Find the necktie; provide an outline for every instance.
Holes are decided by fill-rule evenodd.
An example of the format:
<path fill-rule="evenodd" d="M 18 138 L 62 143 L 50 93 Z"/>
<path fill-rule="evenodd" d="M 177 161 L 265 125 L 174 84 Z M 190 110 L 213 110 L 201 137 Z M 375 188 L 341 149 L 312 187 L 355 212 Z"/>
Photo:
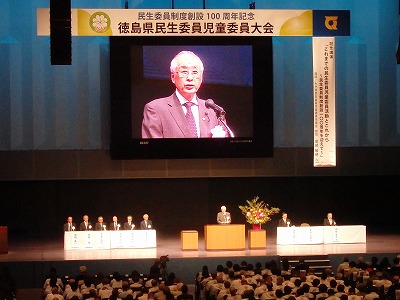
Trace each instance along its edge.
<path fill-rule="evenodd" d="M 191 109 L 191 106 L 195 105 L 194 103 L 187 101 L 189 102 L 184 103 L 185 107 L 187 108 L 186 117 L 191 134 L 191 137 L 197 138 L 198 137 L 197 133 L 197 129 L 195 120 Z"/>
<path fill-rule="evenodd" d="M 114 230 L 117 230 L 117 226 L 115 222 L 114 223 Z"/>
<path fill-rule="evenodd" d="M 145 226 L 147 230 L 147 221 L 145 221 Z"/>
<path fill-rule="evenodd" d="M 71 231 L 71 225 L 72 224 L 68 223 L 68 231 Z"/>

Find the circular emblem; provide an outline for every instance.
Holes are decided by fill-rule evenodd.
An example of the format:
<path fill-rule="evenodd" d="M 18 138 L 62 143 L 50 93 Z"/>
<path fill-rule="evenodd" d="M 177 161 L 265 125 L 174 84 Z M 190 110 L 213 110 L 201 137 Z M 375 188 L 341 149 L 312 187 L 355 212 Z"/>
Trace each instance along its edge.
<path fill-rule="evenodd" d="M 102 12 L 97 12 L 93 14 L 92 15 L 89 21 L 91 29 L 96 32 L 99 33 L 103 33 L 109 29 L 111 24 L 111 22 L 110 18 L 106 13 Z"/>

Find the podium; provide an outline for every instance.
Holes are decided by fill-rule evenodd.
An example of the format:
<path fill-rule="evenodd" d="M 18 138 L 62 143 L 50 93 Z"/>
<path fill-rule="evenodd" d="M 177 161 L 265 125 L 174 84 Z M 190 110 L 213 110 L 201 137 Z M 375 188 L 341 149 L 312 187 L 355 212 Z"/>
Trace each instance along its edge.
<path fill-rule="evenodd" d="M 245 250 L 245 224 L 230 224 L 228 225 L 205 225 L 204 229 L 205 247 L 206 251 L 215 250 Z"/>
<path fill-rule="evenodd" d="M 194 230 L 182 230 L 181 233 L 181 248 L 183 251 L 188 250 L 198 250 L 198 231 Z"/>
<path fill-rule="evenodd" d="M 6 226 L 0 226 L 0 254 L 4 254 L 8 253 L 8 227 Z"/>
<path fill-rule="evenodd" d="M 248 237 L 249 245 L 249 249 L 265 249 L 266 247 L 266 230 L 261 229 L 259 230 L 248 230 Z"/>

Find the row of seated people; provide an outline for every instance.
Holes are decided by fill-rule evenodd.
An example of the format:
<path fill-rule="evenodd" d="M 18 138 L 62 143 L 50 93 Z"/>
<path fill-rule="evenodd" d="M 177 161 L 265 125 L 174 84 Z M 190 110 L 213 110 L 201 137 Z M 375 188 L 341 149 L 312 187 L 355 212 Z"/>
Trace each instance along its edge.
<path fill-rule="evenodd" d="M 196 277 L 196 294 L 203 297 L 207 300 L 236 300 L 245 299 L 278 300 L 282 299 L 297 300 L 373 300 L 377 299 L 386 300 L 396 300 L 396 289 L 400 297 L 400 289 L 399 276 L 374 270 L 362 270 L 334 274 L 331 269 L 327 269 L 318 277 L 304 262 L 293 268 L 289 266 L 284 268 L 277 267 L 277 263 L 272 261 L 265 264 L 265 268 L 261 268 L 262 263 L 256 263 L 255 268 L 250 264 L 244 262 L 237 264 L 228 261 L 226 266 L 219 265 L 215 271 L 209 273 L 207 265 Z M 288 264 L 283 261 L 282 265 Z"/>
<path fill-rule="evenodd" d="M 79 300 L 89 299 L 90 300 L 106 300 L 104 299 L 115 300 L 129 299 L 144 300 L 152 299 L 159 300 L 193 300 L 193 295 L 188 294 L 188 286 L 182 283 L 178 277 L 171 272 L 165 280 L 158 274 L 152 278 L 146 276 L 135 271 L 128 275 L 120 275 L 120 273 L 116 272 L 109 276 L 105 276 L 101 273 L 91 276 L 87 271 L 87 267 L 81 266 L 79 274 L 75 277 L 64 276 L 64 279 L 58 276 L 55 269 L 53 268 L 49 277 L 45 280 L 43 288 L 43 299 L 48 300 L 70 300 L 77 296 Z"/>
<path fill-rule="evenodd" d="M 116 215 L 112 217 L 112 221 L 108 227 L 104 220 L 103 216 L 99 216 L 96 223 L 93 225 L 89 219 L 89 215 L 84 215 L 80 224 L 78 228 L 73 220 L 73 216 L 68 216 L 66 222 L 63 227 L 64 232 L 71 231 L 90 231 L 94 230 L 98 231 L 111 230 L 134 230 L 138 229 L 145 230 L 154 229 L 152 221 L 149 218 L 149 214 L 144 214 L 143 219 L 140 224 L 138 228 L 133 221 L 132 215 L 128 215 L 125 222 L 121 223 Z"/>

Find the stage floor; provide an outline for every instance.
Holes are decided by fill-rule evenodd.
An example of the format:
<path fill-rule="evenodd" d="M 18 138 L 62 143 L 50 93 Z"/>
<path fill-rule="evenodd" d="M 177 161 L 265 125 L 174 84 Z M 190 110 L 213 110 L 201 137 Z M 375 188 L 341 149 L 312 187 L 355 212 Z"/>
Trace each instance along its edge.
<path fill-rule="evenodd" d="M 199 258 L 228 257 L 289 256 L 318 255 L 357 254 L 371 254 L 400 253 L 400 234 L 367 234 L 367 242 L 364 244 L 335 244 L 313 245 L 276 245 L 276 236 L 268 235 L 266 249 L 254 250 L 247 249 L 243 251 L 205 251 L 203 238 L 199 239 L 199 251 L 182 251 L 181 246 L 180 237 L 157 237 L 157 247 L 148 249 L 122 249 L 100 250 L 64 250 L 63 244 L 63 240 L 59 238 L 55 240 L 36 240 L 22 239 L 9 242 L 9 253 L 0 255 L 0 262 L 43 261 L 98 260 L 129 259 L 148 259 L 157 258 L 163 255 L 168 255 L 174 258 Z"/>

